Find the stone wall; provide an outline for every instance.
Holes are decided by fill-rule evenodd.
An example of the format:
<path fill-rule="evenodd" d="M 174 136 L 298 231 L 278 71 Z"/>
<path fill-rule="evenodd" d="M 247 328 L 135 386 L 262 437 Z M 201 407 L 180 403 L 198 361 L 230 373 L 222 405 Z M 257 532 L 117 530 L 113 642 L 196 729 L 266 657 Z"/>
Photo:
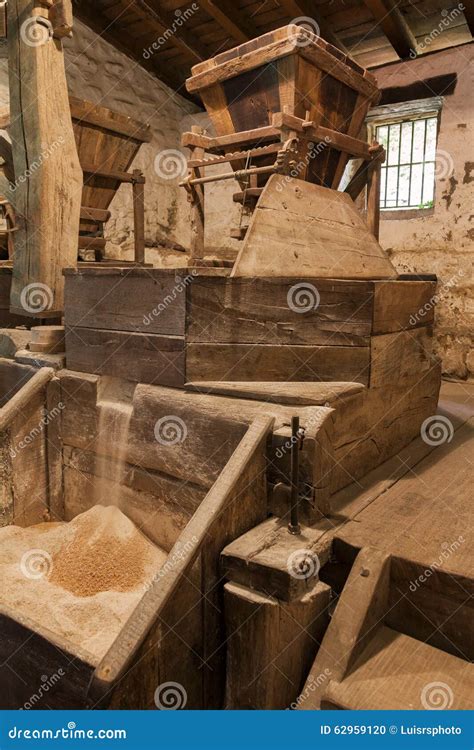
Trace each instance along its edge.
<path fill-rule="evenodd" d="M 412 218 L 396 219 L 391 212 L 382 212 L 381 231 L 381 243 L 399 272 L 436 273 L 439 278 L 439 284 L 435 334 L 437 349 L 443 360 L 443 370 L 446 375 L 463 378 L 474 375 L 474 354 L 472 346 L 473 316 L 474 310 L 472 265 L 474 256 L 474 124 L 473 75 L 474 45 L 466 45 L 433 54 L 403 63 L 392 64 L 375 70 L 380 89 L 405 86 L 451 73 L 458 74 L 453 94 L 446 94 L 440 117 L 434 209 L 424 216 L 415 211 Z M 434 95 L 427 87 L 426 97 Z"/>

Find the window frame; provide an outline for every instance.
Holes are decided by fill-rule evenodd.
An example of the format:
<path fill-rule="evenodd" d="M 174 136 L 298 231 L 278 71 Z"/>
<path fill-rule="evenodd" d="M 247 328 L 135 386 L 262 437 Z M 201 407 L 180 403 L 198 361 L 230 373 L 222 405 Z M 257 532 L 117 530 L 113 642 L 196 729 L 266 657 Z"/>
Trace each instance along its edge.
<path fill-rule="evenodd" d="M 429 119 L 436 118 L 436 144 L 438 140 L 440 127 L 440 115 L 444 100 L 442 96 L 430 98 L 379 106 L 370 110 L 366 120 L 369 144 L 376 140 L 376 131 L 378 127 Z M 412 217 L 416 215 L 424 215 L 433 213 L 436 196 L 436 177 L 434 177 L 433 196 L 433 207 L 400 206 L 392 207 L 379 206 L 381 218 L 391 219 Z"/>

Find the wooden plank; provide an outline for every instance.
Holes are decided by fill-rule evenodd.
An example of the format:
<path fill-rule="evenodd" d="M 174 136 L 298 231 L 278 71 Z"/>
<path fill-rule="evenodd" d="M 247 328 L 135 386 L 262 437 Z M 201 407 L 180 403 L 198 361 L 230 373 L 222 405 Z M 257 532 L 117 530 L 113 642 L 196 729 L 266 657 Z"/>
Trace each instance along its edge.
<path fill-rule="evenodd" d="M 80 218 L 92 221 L 97 221 L 103 223 L 107 222 L 110 219 L 111 215 L 110 211 L 106 210 L 89 207 L 82 206 L 80 213 Z"/>
<path fill-rule="evenodd" d="M 401 387 L 404 381 L 414 376 L 427 372 L 433 364 L 432 346 L 433 332 L 432 327 L 424 326 L 412 330 L 375 336 L 371 340 L 370 388 L 374 388 L 391 386 L 396 387 Z"/>
<path fill-rule="evenodd" d="M 59 378 L 53 377 L 46 386 L 46 394 L 47 423 L 45 429 L 45 436 L 48 478 L 48 512 L 52 521 L 65 521 L 65 504 L 63 480 L 63 460 L 61 434 L 61 416 L 64 405 L 61 400 L 61 390 Z"/>
<path fill-rule="evenodd" d="M 281 278 L 223 278 L 199 277 L 194 279 L 188 290 L 186 333 L 188 343 L 208 342 L 219 343 L 261 343 L 287 345 L 323 345 L 368 346 L 372 325 L 373 288 L 371 282 L 350 282 L 310 278 L 301 278 L 295 285 L 295 279 Z"/>
<path fill-rule="evenodd" d="M 364 385 L 357 383 L 344 382 L 312 383 L 304 383 L 290 382 L 286 383 L 260 382 L 251 383 L 247 382 L 234 382 L 200 381 L 186 383 L 186 390 L 210 394 L 231 396 L 237 398 L 253 399 L 270 403 L 293 405 L 328 405 L 332 406 L 345 399 L 364 392 Z"/>
<path fill-rule="evenodd" d="M 87 328 L 76 328 L 67 326 L 66 331 L 66 362 L 69 369 L 92 373 L 112 375 L 137 382 L 152 383 L 177 387 L 183 386 L 185 381 L 184 370 L 184 338 L 176 336 L 165 336 L 154 334 L 126 332 Z"/>
<path fill-rule="evenodd" d="M 36 32 L 45 35 L 45 44 L 23 44 L 20 38 L 24 23 L 34 23 L 29 0 L 13 0 L 8 9 L 8 30 L 10 97 L 12 121 L 10 132 L 12 138 L 15 174 L 19 182 L 10 199 L 16 211 L 18 230 L 15 236 L 15 264 L 11 295 L 11 308 L 13 312 L 37 317 L 56 316 L 63 310 L 63 288 L 62 267 L 77 263 L 77 241 L 83 181 L 71 121 L 61 41 L 48 38 L 48 30 L 40 20 L 36 22 Z M 34 294 L 35 285 L 40 285 L 40 298 L 35 301 Z M 24 79 L 30 81 L 27 87 L 20 85 Z"/>
<path fill-rule="evenodd" d="M 326 127 L 309 122 L 288 113 L 281 113 L 273 114 L 272 125 L 276 127 L 286 127 L 297 130 L 316 143 L 326 143 L 332 147 L 345 152 L 352 156 L 365 159 L 369 159 L 369 144 L 356 138 Z"/>
<path fill-rule="evenodd" d="M 375 633 L 349 675 L 342 682 L 330 681 L 321 703 L 321 709 L 342 708 L 356 710 L 425 710 L 437 705 L 430 696 L 430 676 L 436 677 L 434 685 L 440 685 L 440 695 L 444 697 L 445 691 L 446 706 L 453 710 L 468 710 L 472 704 L 471 698 L 474 688 L 474 666 L 462 660 L 382 625 Z"/>
<path fill-rule="evenodd" d="M 134 261 L 142 265 L 145 261 L 145 205 L 144 184 L 143 173 L 139 170 L 134 170 L 133 174 L 136 178 L 132 185 L 132 193 L 134 220 Z"/>
<path fill-rule="evenodd" d="M 396 276 L 396 272 L 386 254 L 368 229 L 349 196 L 338 192 L 286 176 L 272 175 L 266 185 L 254 212 L 246 238 L 235 263 L 231 276 L 264 276 L 353 278 L 392 278 Z"/>
<path fill-rule="evenodd" d="M 285 381 L 344 380 L 359 382 L 367 386 L 369 378 L 369 351 L 368 347 L 342 346 L 284 346 L 268 344 L 225 344 L 191 343 L 186 346 L 186 381 L 210 380 L 251 381 L 273 380 L 279 382 Z"/>
<path fill-rule="evenodd" d="M 337 605 L 301 695 L 304 699 L 298 705 L 299 710 L 312 710 L 320 708 L 321 698 L 329 684 L 329 680 L 341 681 L 349 671 L 367 643 L 372 637 L 387 609 L 389 592 L 390 557 L 386 553 L 367 547 L 358 554 Z"/>
<path fill-rule="evenodd" d="M 175 271 L 154 274 L 136 275 L 127 270 L 122 274 L 75 274 L 66 276 L 65 299 L 66 297 L 65 322 L 67 326 L 159 334 L 174 336 L 185 336 L 185 322 L 186 290 L 187 284 L 195 283 L 195 278 L 183 271 L 183 277 L 177 278 Z"/>
<path fill-rule="evenodd" d="M 156 628 L 167 605 L 175 595 L 198 556 L 204 552 L 205 557 L 200 559 L 203 567 L 201 609 L 203 618 L 202 654 L 205 670 L 203 677 L 203 707 L 217 707 L 222 700 L 225 675 L 223 668 L 224 658 L 224 624 L 216 605 L 222 596 L 222 588 L 217 585 L 221 578 L 219 568 L 219 554 L 225 544 L 262 519 L 266 513 L 265 470 L 265 448 L 268 434 L 272 427 L 271 418 L 262 418 L 255 421 L 247 432 L 216 482 L 196 512 L 170 554 L 169 559 L 173 559 L 174 552 L 179 552 L 174 565 L 163 569 L 164 575 L 154 582 L 96 670 L 90 688 L 90 695 L 92 699 L 102 698 L 131 665 L 141 646 Z M 183 649 L 181 659 L 186 658 L 187 652 Z M 155 648 L 160 644 L 155 640 Z"/>

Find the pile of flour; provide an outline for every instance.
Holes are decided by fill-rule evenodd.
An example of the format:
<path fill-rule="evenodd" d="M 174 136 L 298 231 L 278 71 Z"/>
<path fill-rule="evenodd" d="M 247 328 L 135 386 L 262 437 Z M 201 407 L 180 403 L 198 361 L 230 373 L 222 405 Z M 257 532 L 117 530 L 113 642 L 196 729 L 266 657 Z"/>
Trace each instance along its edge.
<path fill-rule="evenodd" d="M 167 554 L 150 542 L 118 508 L 97 505 L 67 523 L 45 523 L 27 528 L 9 526 L 0 529 L 0 578 L 2 582 L 0 601 L 16 614 L 25 616 L 35 623 L 69 642 L 72 652 L 85 657 L 94 666 L 100 662 L 147 588 L 166 560 Z"/>

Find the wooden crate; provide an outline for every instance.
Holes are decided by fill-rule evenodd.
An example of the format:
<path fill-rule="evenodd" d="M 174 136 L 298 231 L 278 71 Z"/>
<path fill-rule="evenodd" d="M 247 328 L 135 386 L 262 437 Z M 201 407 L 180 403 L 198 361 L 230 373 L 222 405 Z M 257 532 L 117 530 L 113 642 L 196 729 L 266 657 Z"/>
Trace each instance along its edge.
<path fill-rule="evenodd" d="M 253 130 L 271 125 L 273 113 L 283 112 L 303 118 L 309 113 L 309 119 L 317 125 L 357 138 L 369 108 L 380 99 L 375 77 L 337 49 L 303 27 L 291 24 L 238 46 L 192 68 L 192 77 L 187 80 L 187 91 L 200 93 L 218 136 Z M 317 184 L 330 186 L 341 177 L 349 156 L 330 148 L 324 148 L 312 157 L 307 180 Z M 265 161 L 264 157 L 254 163 L 260 167 Z"/>

